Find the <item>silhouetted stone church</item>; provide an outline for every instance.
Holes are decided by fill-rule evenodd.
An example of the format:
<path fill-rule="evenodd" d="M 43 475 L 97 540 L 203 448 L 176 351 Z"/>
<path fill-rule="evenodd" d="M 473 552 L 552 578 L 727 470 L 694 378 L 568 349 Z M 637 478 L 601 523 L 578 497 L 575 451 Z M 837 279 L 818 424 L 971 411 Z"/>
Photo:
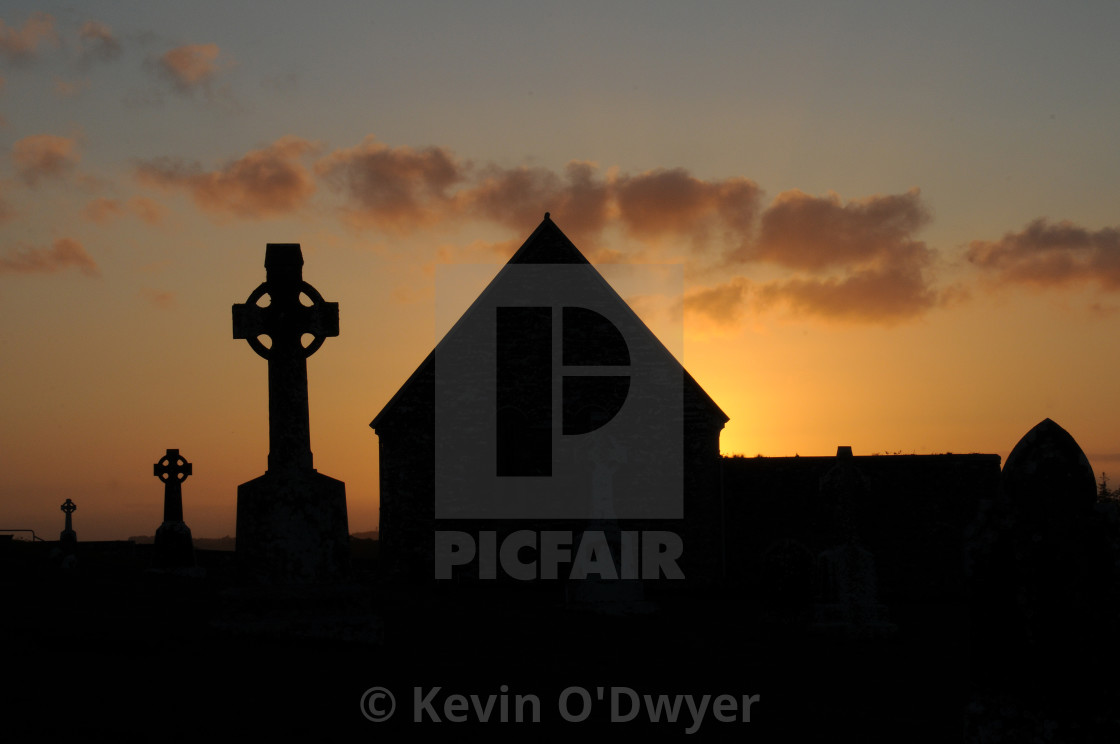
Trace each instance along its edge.
<path fill-rule="evenodd" d="M 731 586 L 788 617 L 825 625 L 851 623 L 890 628 L 890 608 L 925 603 L 958 603 L 966 599 L 966 577 L 992 559 L 1009 522 L 991 515 L 1009 513 L 1017 526 L 1042 524 L 1051 533 L 1092 509 L 1095 478 L 1086 458 L 1071 436 L 1048 419 L 1023 437 L 1002 472 L 998 454 L 858 456 L 842 445 L 834 457 L 721 457 L 718 435 L 729 418 L 686 371 L 681 368 L 683 421 L 683 512 L 678 519 L 620 520 L 622 529 L 664 529 L 679 532 L 685 544 L 681 564 L 689 586 Z M 436 353 L 456 331 L 454 327 L 370 423 L 379 438 L 382 560 L 388 574 L 425 579 L 433 576 L 433 530 L 456 526 L 436 519 L 433 507 L 435 489 Z M 506 265 L 583 265 L 593 272 L 588 261 L 547 216 Z M 500 532 L 531 525 L 497 522 L 489 525 Z M 507 280 L 500 271 L 491 286 Z M 626 305 L 616 293 L 612 301 Z"/>
<path fill-rule="evenodd" d="M 381 508 L 380 539 L 385 570 L 393 574 L 421 577 L 432 577 L 433 531 L 437 524 L 433 508 L 435 492 L 436 355 L 457 331 L 454 327 L 370 423 L 379 438 Z M 679 376 L 684 449 L 682 481 L 684 519 L 671 522 L 688 546 L 685 572 L 698 578 L 715 576 L 719 570 L 720 518 L 720 476 L 719 433 L 729 418 L 643 325 L 654 349 L 650 352 Z M 543 221 L 508 262 L 507 268 L 556 265 L 581 267 L 598 282 L 603 301 L 641 322 L 547 215 Z M 496 285 L 518 281 L 500 272 L 484 295 Z M 546 525 L 555 528 L 566 523 L 550 519 Z M 627 520 L 627 527 L 641 526 L 637 520 Z M 477 311 L 473 305 L 464 318 Z M 445 528 L 455 523 L 439 522 Z"/>

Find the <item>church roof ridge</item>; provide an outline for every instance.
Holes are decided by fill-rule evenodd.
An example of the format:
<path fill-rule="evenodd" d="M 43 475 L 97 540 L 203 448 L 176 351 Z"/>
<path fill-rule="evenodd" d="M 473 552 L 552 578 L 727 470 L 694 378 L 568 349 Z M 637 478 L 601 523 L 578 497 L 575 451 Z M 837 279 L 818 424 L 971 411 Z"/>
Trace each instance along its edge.
<path fill-rule="evenodd" d="M 507 264 L 590 264 L 587 259 L 551 219 L 550 212 L 545 212 L 543 220 L 507 262 Z"/>

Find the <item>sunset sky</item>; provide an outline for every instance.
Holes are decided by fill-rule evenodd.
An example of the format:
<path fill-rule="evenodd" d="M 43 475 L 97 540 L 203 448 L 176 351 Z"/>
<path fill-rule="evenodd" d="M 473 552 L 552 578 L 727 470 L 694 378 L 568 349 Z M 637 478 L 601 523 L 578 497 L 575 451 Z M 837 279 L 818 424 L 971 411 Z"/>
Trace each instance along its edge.
<path fill-rule="evenodd" d="M 30 528 L 53 540 L 62 528 L 61 502 L 72 497 L 79 540 L 152 534 L 162 519 L 162 487 L 151 466 L 172 446 L 195 464 L 183 492 L 185 519 L 197 538 L 233 534 L 236 486 L 264 472 L 268 447 L 266 363 L 232 335 L 230 309 L 263 280 L 266 242 L 301 242 L 305 278 L 341 309 L 341 332 L 309 360 L 312 448 L 319 471 L 346 482 L 351 531 L 378 527 L 377 437 L 367 425 L 435 344 L 438 266 L 503 263 L 546 212 L 593 262 L 683 264 L 684 298 L 628 297 L 655 329 L 683 310 L 683 364 L 730 417 L 720 444 L 727 454 L 822 455 L 849 444 L 856 453 L 1007 453 L 1031 426 L 1050 416 L 1078 439 L 1097 473 L 1120 470 L 1120 2 L 1095 2 L 522 2 L 30 3 L 7 0 L 0 20 L 0 528 Z"/>

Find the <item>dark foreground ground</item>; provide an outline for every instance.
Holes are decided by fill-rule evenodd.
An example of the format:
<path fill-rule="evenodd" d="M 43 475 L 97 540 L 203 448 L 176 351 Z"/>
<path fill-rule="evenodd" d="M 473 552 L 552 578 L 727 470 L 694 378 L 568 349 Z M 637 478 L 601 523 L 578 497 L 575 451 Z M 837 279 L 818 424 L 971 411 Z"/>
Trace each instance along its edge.
<path fill-rule="evenodd" d="M 1115 673 L 1096 682 L 1103 660 L 1076 660 L 1039 676 L 1017 661 L 1009 674 L 974 646 L 967 611 L 950 605 L 892 608 L 893 635 L 861 639 L 810 630 L 728 591 L 678 592 L 653 596 L 621 613 L 567 599 L 557 587 L 455 586 L 415 587 L 378 580 L 374 544 L 356 540 L 354 580 L 346 584 L 279 591 L 238 586 L 231 553 L 197 551 L 203 578 L 150 572 L 148 547 L 126 543 L 80 545 L 77 564 L 65 569 L 51 544 L 12 543 L 0 557 L 3 698 L 0 702 L 0 728 L 6 739 L 160 741 L 296 738 L 318 741 L 406 741 L 410 738 L 544 741 L 702 739 L 772 742 L 1120 741 L 1120 707 Z M 377 723 L 367 718 L 390 709 L 389 698 L 372 688 L 382 688 L 396 699 L 391 718 Z M 706 708 L 698 727 L 685 695 Z M 674 697 L 682 695 L 674 722 L 669 720 Z M 710 706 L 723 694 L 719 716 Z M 584 692 L 591 711 L 583 720 Z M 978 674 L 977 658 L 989 668 Z"/>

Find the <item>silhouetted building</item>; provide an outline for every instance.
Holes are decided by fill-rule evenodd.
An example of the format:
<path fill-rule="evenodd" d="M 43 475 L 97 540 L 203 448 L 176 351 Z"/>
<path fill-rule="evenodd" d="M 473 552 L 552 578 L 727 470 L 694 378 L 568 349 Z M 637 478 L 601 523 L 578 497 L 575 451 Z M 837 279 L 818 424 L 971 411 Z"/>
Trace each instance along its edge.
<path fill-rule="evenodd" d="M 1094 475 L 1072 436 L 1046 419 L 1017 444 L 1001 474 L 998 454 L 853 455 L 850 447 L 840 447 L 835 457 L 720 457 L 718 435 L 729 418 L 663 347 L 658 347 L 679 375 L 679 387 L 660 389 L 668 401 L 679 400 L 681 440 L 683 509 L 673 518 L 602 514 L 583 520 L 546 516 L 507 520 L 502 513 L 458 519 L 439 514 L 440 458 L 454 459 L 458 446 L 495 437 L 508 417 L 524 451 L 568 436 L 567 422 L 547 430 L 557 405 L 568 415 L 569 385 L 543 386 L 537 409 L 503 409 L 494 399 L 495 365 L 501 369 L 502 313 L 510 307 L 541 311 L 542 324 L 560 316 L 554 296 L 536 289 L 500 294 L 526 276 L 516 268 L 580 266 L 601 285 L 612 306 L 634 314 L 548 216 L 370 424 L 379 438 L 382 561 L 389 575 L 429 581 L 434 575 L 435 533 L 441 530 L 472 532 L 480 555 L 486 548 L 481 533 L 492 530 L 498 543 L 518 530 L 602 528 L 614 547 L 626 531 L 663 530 L 677 533 L 684 543 L 680 564 L 688 586 L 720 585 L 781 622 L 872 637 L 919 624 L 928 637 L 949 632 L 966 638 L 969 606 L 978 638 L 1007 626 L 1007 638 L 1064 632 L 1079 618 L 1098 615 L 1109 605 L 1094 601 L 1090 591 L 1114 580 L 1110 539 L 1101 520 L 1093 517 Z M 471 450 L 456 467 L 511 468 L 527 494 L 550 473 L 548 464 L 521 462 L 522 451 Z M 643 447 L 623 447 L 620 458 L 609 436 L 593 441 L 586 491 L 593 493 Z M 463 356 L 488 357 L 487 343 L 498 348 L 499 361 L 458 383 L 440 377 Z M 460 420 L 439 409 L 440 395 L 468 406 L 483 398 L 482 416 Z M 531 311 L 509 356 L 521 365 L 532 355 Z M 514 368 L 514 397 L 531 395 L 534 384 L 531 365 Z M 1013 628 L 1022 596 L 1039 609 L 1032 627 Z M 562 331 L 550 331 L 568 354 L 567 322 L 577 326 L 578 315 L 564 307 Z M 599 410 L 584 429 L 606 431 L 612 412 Z M 440 443 L 439 425 L 457 430 L 459 444 L 448 449 Z M 551 383 L 561 354 L 539 361 Z M 598 363 L 564 357 L 560 369 Z M 486 575 L 486 567 L 464 568 L 456 576 Z M 636 405 L 658 411 L 658 402 L 642 397 Z M 644 333 L 630 332 L 626 339 L 642 338 L 654 336 L 643 324 Z M 470 337 L 472 323 L 490 335 Z M 1091 576 L 1086 582 L 1065 580 L 1072 574 Z M 534 429 L 533 420 L 541 415 L 547 423 Z M 593 347 L 611 347 L 605 335 Z M 495 301 L 494 294 L 521 299 Z"/>
<path fill-rule="evenodd" d="M 382 559 L 389 573 L 422 578 L 433 577 L 433 529 L 495 530 L 503 534 L 520 527 L 580 530 L 587 523 L 546 512 L 527 520 L 436 520 L 437 426 L 451 427 L 446 418 L 437 422 L 437 357 L 457 366 L 474 350 L 462 339 L 479 326 L 493 337 L 495 302 L 518 306 L 548 305 L 558 309 L 570 302 L 595 304 L 599 311 L 581 315 L 578 308 L 564 307 L 564 330 L 597 322 L 593 316 L 611 315 L 615 325 L 629 325 L 626 342 L 630 354 L 645 355 L 663 372 L 659 390 L 671 401 L 642 399 L 636 405 L 652 429 L 668 421 L 681 435 L 670 455 L 682 460 L 668 479 L 678 500 L 675 517 L 634 518 L 633 509 L 618 518 L 599 514 L 616 529 L 654 529 L 675 531 L 687 547 L 681 564 L 687 576 L 714 578 L 720 573 L 720 470 L 719 435 L 728 417 L 671 355 L 547 215 L 472 306 L 371 422 L 379 441 L 381 512 L 380 532 Z M 546 430 L 543 440 L 578 446 L 580 434 L 597 429 L 616 412 L 602 409 L 577 383 L 596 378 L 573 379 L 574 375 L 564 377 L 564 432 L 550 439 Z M 605 438 L 602 446 L 578 456 L 598 462 L 599 472 L 642 465 L 632 460 L 650 454 L 642 447 L 623 447 L 618 462 L 605 463 L 612 447 Z M 485 468 L 531 467 L 518 460 L 539 436 L 528 424 L 511 444 L 512 460 L 487 450 Z M 551 400 L 546 389 L 541 412 L 494 403 L 502 412 L 494 427 L 517 427 L 517 416 L 550 420 Z M 533 394 L 527 381 L 553 373 L 547 357 L 537 369 L 515 368 L 513 387 L 515 397 Z M 565 343 L 563 363 L 583 370 L 599 363 L 632 373 L 628 359 L 568 358 L 577 343 Z M 584 345 L 590 356 L 603 355 L 611 333 L 606 324 L 587 331 L 591 342 Z M 576 299 L 562 293 L 548 301 L 542 296 L 554 289 L 551 278 L 574 283 Z M 529 343 L 511 343 L 510 364 L 525 366 Z M 495 385 L 493 369 L 488 379 L 473 380 L 462 387 L 485 395 Z M 485 428 L 487 421 L 466 420 L 455 429 Z M 620 396 L 640 397 L 639 381 L 632 387 L 623 386 Z M 582 422 L 576 434 L 567 437 L 571 421 Z M 552 316 L 545 306 L 544 323 Z M 514 299 L 494 300 L 506 293 Z M 651 461 L 650 469 L 666 464 Z M 614 506 L 625 512 L 617 498 Z M 440 451 L 445 463 L 449 452 Z"/>
<path fill-rule="evenodd" d="M 841 447 L 837 457 L 728 457 L 723 459 L 723 496 L 726 506 L 728 579 L 757 593 L 753 596 L 786 604 L 811 602 L 822 593 L 820 557 L 827 550 L 854 540 L 875 558 L 878 596 L 887 604 L 963 600 L 962 547 L 966 530 L 974 519 L 981 500 L 993 498 L 1000 488 L 1000 456 L 983 454 L 893 455 L 852 456 L 850 448 Z M 837 469 L 846 460 L 849 470 L 838 474 Z M 834 479 L 839 476 L 849 481 L 838 485 Z"/>

